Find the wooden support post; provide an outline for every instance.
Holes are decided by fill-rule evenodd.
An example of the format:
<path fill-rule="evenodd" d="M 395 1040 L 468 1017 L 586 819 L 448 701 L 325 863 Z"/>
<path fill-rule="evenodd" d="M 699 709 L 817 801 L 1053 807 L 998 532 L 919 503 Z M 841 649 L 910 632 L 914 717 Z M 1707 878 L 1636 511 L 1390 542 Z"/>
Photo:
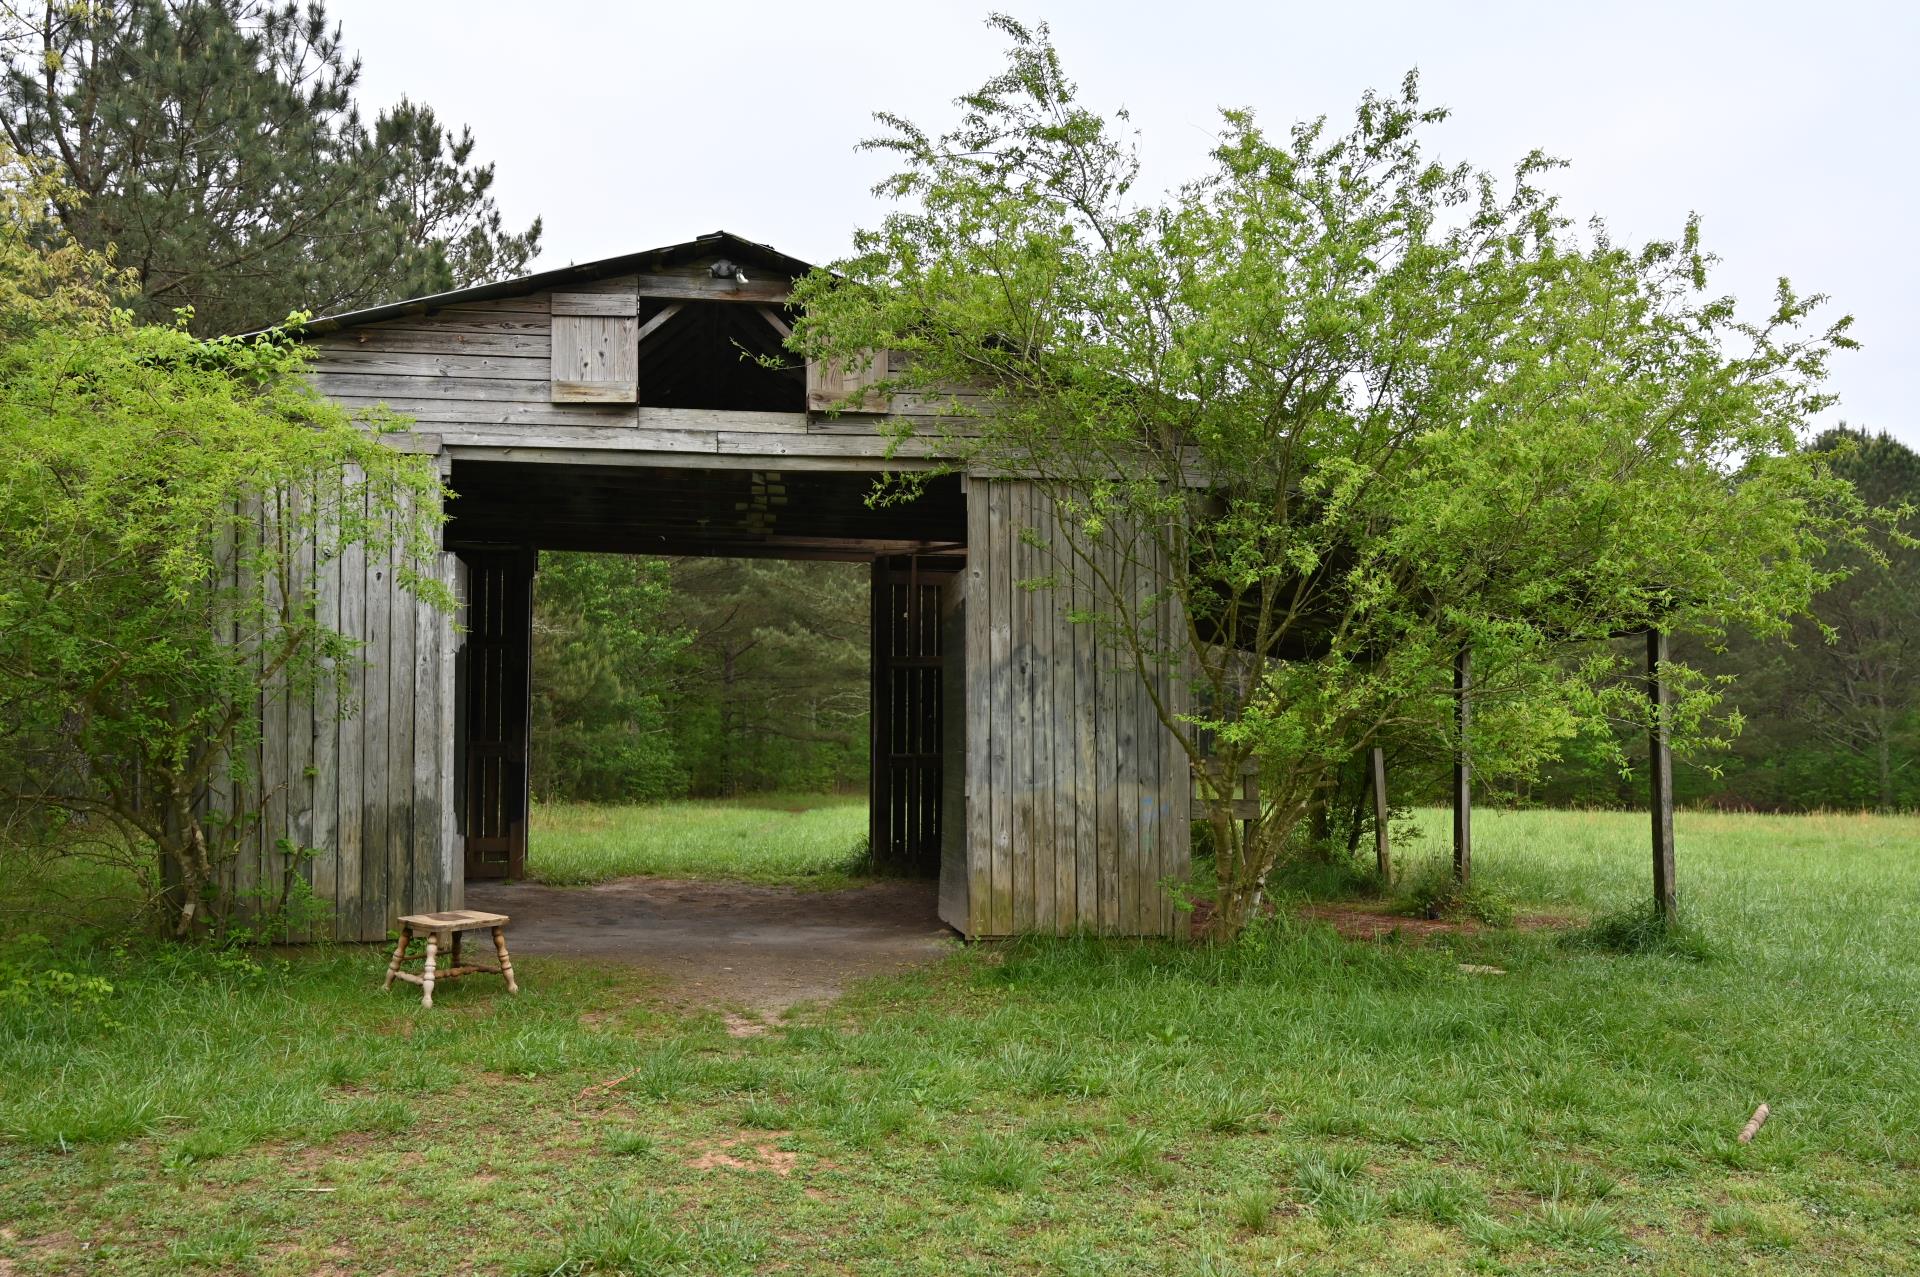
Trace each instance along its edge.
<path fill-rule="evenodd" d="M 1672 698 L 1660 674 L 1660 665 L 1668 660 L 1668 639 L 1664 632 L 1654 627 L 1647 631 L 1647 684 L 1651 710 L 1649 766 L 1654 898 L 1663 919 L 1670 924 L 1677 921 L 1673 793 L 1669 717 Z"/>
<path fill-rule="evenodd" d="M 1373 800 L 1376 823 L 1375 838 L 1377 870 L 1383 883 L 1391 881 L 1391 861 L 1389 843 L 1389 804 L 1387 792 L 1384 750 L 1376 745 L 1370 752 Z"/>
<path fill-rule="evenodd" d="M 1454 672 L 1455 709 L 1457 740 L 1453 774 L 1453 850 L 1455 879 L 1463 884 L 1469 881 L 1471 869 L 1471 764 L 1468 746 L 1470 719 L 1471 657 L 1469 647 L 1463 644 L 1456 657 Z"/>

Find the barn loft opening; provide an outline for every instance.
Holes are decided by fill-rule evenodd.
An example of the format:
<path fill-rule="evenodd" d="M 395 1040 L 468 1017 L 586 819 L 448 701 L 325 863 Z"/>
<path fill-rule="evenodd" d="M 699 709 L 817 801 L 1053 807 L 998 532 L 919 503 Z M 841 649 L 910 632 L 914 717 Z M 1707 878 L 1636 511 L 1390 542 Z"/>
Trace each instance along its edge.
<path fill-rule="evenodd" d="M 806 406 L 806 361 L 788 352 L 783 344 L 793 319 L 785 307 L 727 302 L 643 299 L 638 306 L 638 404 L 642 407 L 787 412 L 802 412 Z"/>
<path fill-rule="evenodd" d="M 964 566 L 967 538 L 966 498 L 957 475 L 937 478 L 911 503 L 876 504 L 869 500 L 875 475 L 867 470 L 798 470 L 455 460 L 446 539 L 465 576 L 462 640 L 456 655 L 456 823 L 465 840 L 467 878 L 522 877 L 530 851 L 528 822 L 533 586 L 540 550 L 557 550 L 674 556 L 810 559 L 865 564 L 871 574 L 869 836 L 876 864 L 891 872 L 931 876 L 939 872 L 943 818 L 959 763 L 959 720 L 944 710 L 959 681 L 960 648 L 942 629 L 942 597 Z"/>

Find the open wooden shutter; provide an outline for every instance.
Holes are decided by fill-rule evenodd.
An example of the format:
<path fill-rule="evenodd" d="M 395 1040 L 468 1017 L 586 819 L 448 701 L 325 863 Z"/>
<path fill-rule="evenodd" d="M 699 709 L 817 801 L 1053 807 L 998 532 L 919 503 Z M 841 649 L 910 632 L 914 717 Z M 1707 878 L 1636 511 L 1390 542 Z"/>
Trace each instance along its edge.
<path fill-rule="evenodd" d="M 637 403 L 637 298 L 631 294 L 593 293 L 554 293 L 551 300 L 551 401 L 558 403 Z"/>
<path fill-rule="evenodd" d="M 835 409 L 842 412 L 885 413 L 891 411 L 890 397 L 872 388 L 887 377 L 888 351 L 876 350 L 847 360 L 809 360 L 806 366 L 808 411 L 825 411 Z"/>

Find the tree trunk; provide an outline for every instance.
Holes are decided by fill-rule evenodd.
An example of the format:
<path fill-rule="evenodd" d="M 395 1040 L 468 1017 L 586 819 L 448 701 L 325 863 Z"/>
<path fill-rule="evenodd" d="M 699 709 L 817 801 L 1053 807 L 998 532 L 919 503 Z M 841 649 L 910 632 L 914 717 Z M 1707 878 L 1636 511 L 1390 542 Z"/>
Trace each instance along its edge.
<path fill-rule="evenodd" d="M 735 766 L 736 752 L 733 739 L 733 716 L 734 655 L 729 649 L 723 653 L 720 734 L 723 763 L 721 786 L 723 793 L 730 797 L 738 797 L 738 778 Z"/>
<path fill-rule="evenodd" d="M 1890 732 L 1886 730 L 1883 716 L 1882 730 L 1878 734 L 1876 745 L 1878 772 L 1878 809 L 1884 812 L 1894 810 L 1892 754 Z"/>
<path fill-rule="evenodd" d="M 1243 892 L 1240 887 L 1242 868 L 1234 847 L 1234 819 L 1230 803 L 1216 798 L 1207 798 L 1207 819 L 1212 832 L 1216 883 L 1215 915 L 1209 930 L 1209 938 L 1217 941 L 1235 936 L 1244 924 L 1242 909 Z"/>

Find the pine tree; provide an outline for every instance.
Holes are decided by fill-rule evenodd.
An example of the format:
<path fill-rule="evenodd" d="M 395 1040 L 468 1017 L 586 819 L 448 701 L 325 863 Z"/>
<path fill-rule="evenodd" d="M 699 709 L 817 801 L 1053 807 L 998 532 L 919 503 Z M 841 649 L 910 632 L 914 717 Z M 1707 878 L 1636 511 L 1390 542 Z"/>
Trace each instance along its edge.
<path fill-rule="evenodd" d="M 271 325 L 297 307 L 322 314 L 522 271 L 538 246 L 539 221 L 518 232 L 506 230 L 492 196 L 493 167 L 474 163 L 472 133 L 446 129 L 429 107 L 404 100 L 366 127 L 354 102 L 361 64 L 344 53 L 339 26 L 328 22 L 322 4 L 253 0 L 106 0 L 91 4 L 39 3 L 0 8 L 7 64 L 0 78 L 0 131 L 23 158 L 61 174 L 70 193 L 53 210 L 76 241 L 100 252 L 111 246 L 142 283 L 137 306 L 147 318 L 167 319 L 176 308 L 191 307 L 198 333 L 236 332 Z"/>
<path fill-rule="evenodd" d="M 1920 550 L 1900 539 L 1880 537 L 1878 548 L 1885 562 L 1876 562 L 1852 547 L 1836 546 L 1832 552 L 1852 574 L 1820 599 L 1815 610 L 1821 624 L 1797 627 L 1789 718 L 1861 773 L 1859 791 L 1846 797 L 1887 811 L 1906 804 L 1916 791 L 1913 770 L 1920 753 Z M 1892 507 L 1920 503 L 1920 456 L 1885 433 L 1874 435 L 1841 426 L 1819 440 L 1837 472 L 1848 478 L 1871 504 Z"/>
<path fill-rule="evenodd" d="M 675 736 L 678 716 L 669 711 L 690 634 L 678 621 L 679 606 L 665 561 L 638 556 L 549 552 L 541 555 L 533 629 L 532 790 L 541 800 L 650 801 L 683 795 L 688 784 Z"/>
<path fill-rule="evenodd" d="M 827 790 L 844 786 L 864 776 L 866 759 L 868 580 L 863 566 L 759 559 L 690 558 L 673 561 L 674 587 L 693 637 L 688 652 L 690 671 L 680 701 L 680 742 L 695 792 L 728 795 L 767 789 Z"/>

